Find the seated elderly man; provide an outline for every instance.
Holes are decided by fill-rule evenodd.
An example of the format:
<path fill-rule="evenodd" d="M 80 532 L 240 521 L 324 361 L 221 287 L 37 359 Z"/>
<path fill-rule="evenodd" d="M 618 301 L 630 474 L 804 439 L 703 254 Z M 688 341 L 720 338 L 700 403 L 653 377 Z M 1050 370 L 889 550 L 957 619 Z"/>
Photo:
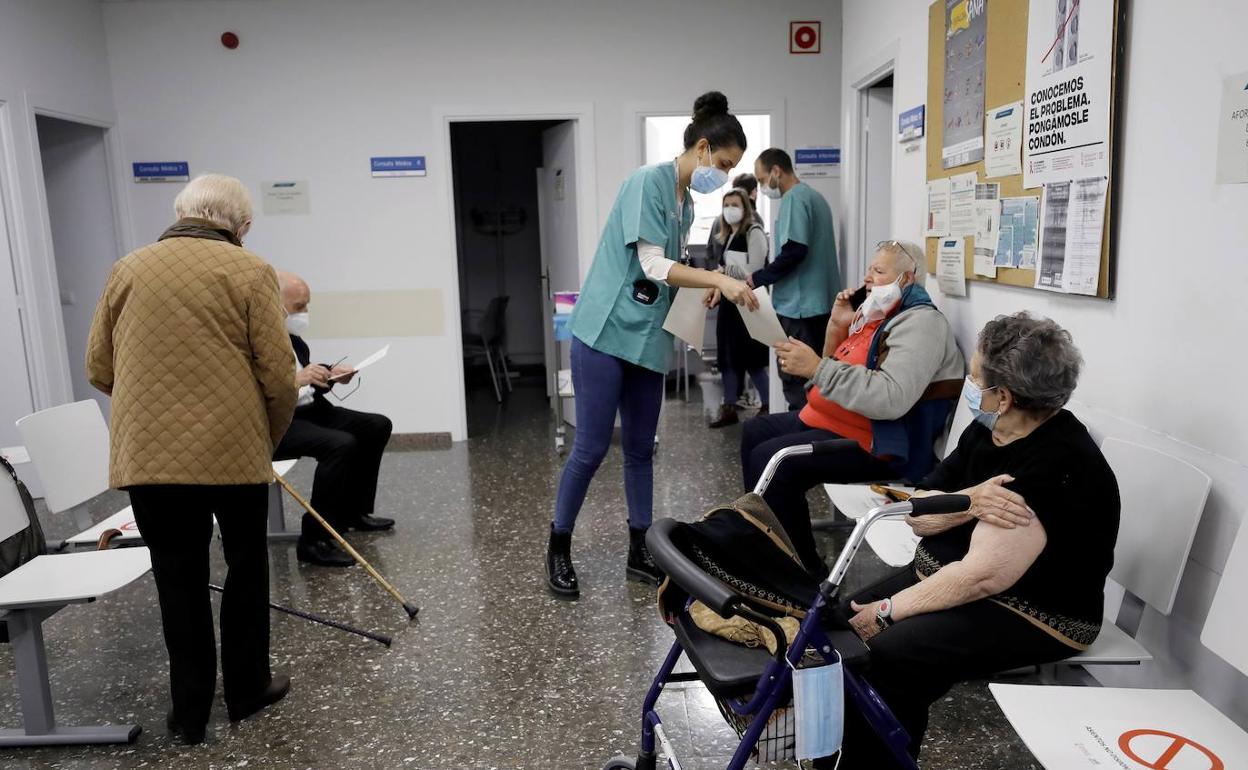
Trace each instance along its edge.
<path fill-rule="evenodd" d="M 276 450 L 275 459 L 314 457 L 317 461 L 311 504 L 341 534 L 350 529 L 369 531 L 393 528 L 395 520 L 373 516 L 381 457 L 391 435 L 392 423 L 386 416 L 355 411 L 331 404 L 325 397 L 337 382 L 348 383 L 355 373 L 350 367 L 311 363 L 310 348 L 301 336 L 307 330 L 310 289 L 300 276 L 282 271 L 278 276 L 288 331 L 295 354 L 296 382 L 299 387 L 299 396 L 292 423 Z M 322 566 L 350 566 L 354 561 L 309 514 L 304 513 L 296 554 L 300 561 Z"/>
<path fill-rule="evenodd" d="M 981 331 L 965 393 L 976 419 L 961 435 L 956 450 L 921 483 L 921 489 L 970 495 L 971 507 L 963 514 L 916 517 L 907 521 L 921 540 L 912 566 L 854 597 L 852 625 L 871 649 L 870 670 L 864 674 L 908 732 L 916 759 L 928 721 L 928 708 L 959 681 L 1066 658 L 1086 649 L 1099 634 L 1103 608 L 1103 586 L 1112 565 L 1121 505 L 1114 473 L 1083 425 L 1064 406 L 1075 388 L 1082 360 L 1068 333 L 1052 321 L 1021 314 L 996 318 Z M 847 714 L 842 768 L 890 767 L 882 744 L 857 714 Z"/>
<path fill-rule="evenodd" d="M 849 439 L 845 448 L 833 453 L 791 458 L 782 465 L 764 497 L 788 532 L 807 569 L 823 577 L 827 571 L 815 547 L 805 492 L 817 484 L 923 478 L 935 464 L 934 441 L 944 430 L 951 407 L 960 392 L 966 367 L 946 318 L 936 309 L 923 286 L 923 251 L 914 243 L 887 241 L 880 243 L 867 271 L 864 288 L 868 294 L 856 312 L 851 304 L 852 289 L 839 293 L 831 313 L 822 360 L 808 345 L 794 339 L 776 346 L 779 364 L 785 372 L 808 379 L 807 405 L 800 411 L 756 417 L 744 426 L 741 453 L 745 489 L 753 488 L 771 456 L 784 447 L 831 439 Z"/>

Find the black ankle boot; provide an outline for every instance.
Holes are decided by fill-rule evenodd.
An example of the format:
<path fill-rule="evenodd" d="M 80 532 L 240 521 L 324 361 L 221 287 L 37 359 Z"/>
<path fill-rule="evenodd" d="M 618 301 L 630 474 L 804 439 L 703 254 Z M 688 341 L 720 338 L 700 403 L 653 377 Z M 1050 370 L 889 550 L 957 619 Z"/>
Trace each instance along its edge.
<path fill-rule="evenodd" d="M 546 571 L 548 587 L 558 598 L 575 599 L 579 597 L 579 586 L 570 555 L 571 533 L 557 533 L 552 525 L 546 560 Z"/>
<path fill-rule="evenodd" d="M 627 562 L 626 575 L 629 580 L 659 585 L 665 576 L 655 563 L 645 543 L 646 530 L 629 527 L 630 544 Z"/>

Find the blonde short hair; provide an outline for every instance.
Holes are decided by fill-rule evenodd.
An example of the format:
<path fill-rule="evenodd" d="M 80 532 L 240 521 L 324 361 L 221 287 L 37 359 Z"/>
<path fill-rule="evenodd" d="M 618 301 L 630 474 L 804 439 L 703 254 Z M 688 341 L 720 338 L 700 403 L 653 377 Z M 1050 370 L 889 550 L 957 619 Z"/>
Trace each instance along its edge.
<path fill-rule="evenodd" d="M 246 187 L 236 178 L 218 174 L 204 174 L 194 178 L 179 192 L 174 202 L 175 214 L 179 219 L 189 217 L 206 219 L 236 232 L 252 217 L 252 208 L 250 195 Z"/>

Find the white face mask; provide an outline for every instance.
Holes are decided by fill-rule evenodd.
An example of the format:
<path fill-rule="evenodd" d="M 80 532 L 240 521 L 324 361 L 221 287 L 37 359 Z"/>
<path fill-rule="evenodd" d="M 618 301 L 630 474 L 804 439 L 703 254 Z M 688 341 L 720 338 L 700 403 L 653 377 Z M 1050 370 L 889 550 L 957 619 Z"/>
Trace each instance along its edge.
<path fill-rule="evenodd" d="M 302 336 L 307 330 L 309 326 L 309 313 L 305 311 L 301 313 L 287 314 L 285 321 L 286 329 L 291 334 L 297 336 Z"/>
<path fill-rule="evenodd" d="M 743 218 L 743 211 L 742 207 L 734 205 L 730 205 L 723 208 L 723 216 L 726 222 L 730 225 L 735 225 L 741 222 Z"/>
<path fill-rule="evenodd" d="M 893 307 L 901 298 L 902 287 L 901 282 L 904 278 L 904 273 L 895 281 L 885 285 L 875 285 L 861 307 L 862 316 L 870 322 L 884 318 Z"/>
<path fill-rule="evenodd" d="M 767 182 L 759 185 L 759 189 L 762 194 L 768 198 L 774 200 L 778 199 L 782 197 L 782 193 L 778 186 L 772 186 L 770 176 L 769 174 Z"/>

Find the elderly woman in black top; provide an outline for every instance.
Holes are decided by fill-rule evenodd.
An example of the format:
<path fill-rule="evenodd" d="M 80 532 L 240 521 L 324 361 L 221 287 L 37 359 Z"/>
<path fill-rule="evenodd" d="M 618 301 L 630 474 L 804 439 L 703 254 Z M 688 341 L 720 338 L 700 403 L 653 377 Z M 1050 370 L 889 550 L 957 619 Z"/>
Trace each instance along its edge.
<path fill-rule="evenodd" d="M 1052 321 L 1021 314 L 996 318 L 981 331 L 965 393 L 977 419 L 961 436 L 956 450 L 925 479 L 920 489 L 968 494 L 973 504 L 964 514 L 914 517 L 907 522 L 922 539 L 911 567 L 854 597 L 851 624 L 872 650 L 867 678 L 908 731 L 916 758 L 927 725 L 928 708 L 959 681 L 1069 657 L 1088 647 L 1099 633 L 1103 609 L 1103 586 L 1112 565 L 1120 505 L 1115 476 L 1085 427 L 1064 407 L 1076 385 L 1082 360 L 1068 333 Z M 891 766 L 882 744 L 856 714 L 847 714 L 843 768 Z"/>

